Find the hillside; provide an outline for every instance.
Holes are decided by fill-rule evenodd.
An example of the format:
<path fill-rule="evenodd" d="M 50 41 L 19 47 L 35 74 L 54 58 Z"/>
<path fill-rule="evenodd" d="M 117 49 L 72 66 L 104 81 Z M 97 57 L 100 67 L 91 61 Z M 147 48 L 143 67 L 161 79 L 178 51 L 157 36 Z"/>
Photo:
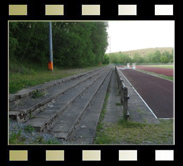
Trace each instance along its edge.
<path fill-rule="evenodd" d="M 157 47 L 155 48 L 151 48 L 141 49 L 135 50 L 125 51 L 121 51 L 121 52 L 130 56 L 130 57 L 134 57 L 132 56 L 136 53 L 143 57 L 144 56 L 150 53 L 156 52 L 158 50 L 162 53 L 165 51 L 167 51 L 171 53 L 172 53 L 173 47 Z"/>
<path fill-rule="evenodd" d="M 169 47 L 162 47 L 160 48 L 152 48 L 144 49 L 134 50 L 121 52 L 111 53 L 109 55 L 110 63 L 125 63 L 123 64 L 130 63 L 134 63 L 132 62 L 141 63 L 173 63 L 174 56 L 173 55 L 173 48 Z"/>

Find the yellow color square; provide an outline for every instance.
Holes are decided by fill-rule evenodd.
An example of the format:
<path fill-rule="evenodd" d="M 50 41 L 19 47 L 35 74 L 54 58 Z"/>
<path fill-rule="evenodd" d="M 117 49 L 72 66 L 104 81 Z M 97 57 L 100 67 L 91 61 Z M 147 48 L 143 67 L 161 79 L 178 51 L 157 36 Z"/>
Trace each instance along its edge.
<path fill-rule="evenodd" d="M 27 15 L 27 5 L 9 5 L 9 15 Z"/>
<path fill-rule="evenodd" d="M 100 5 L 82 5 L 82 15 L 100 15 Z"/>
<path fill-rule="evenodd" d="M 10 150 L 9 153 L 9 161 L 28 161 L 28 151 L 26 150 Z"/>
<path fill-rule="evenodd" d="M 62 150 L 46 150 L 46 161 L 64 161 L 64 151 Z"/>
<path fill-rule="evenodd" d="M 118 5 L 118 15 L 137 15 L 137 5 Z"/>
<path fill-rule="evenodd" d="M 64 5 L 45 5 L 45 15 L 64 15 Z"/>
<path fill-rule="evenodd" d="M 85 161 L 100 161 L 101 159 L 101 151 L 99 150 L 83 150 L 82 153 L 82 160 Z"/>

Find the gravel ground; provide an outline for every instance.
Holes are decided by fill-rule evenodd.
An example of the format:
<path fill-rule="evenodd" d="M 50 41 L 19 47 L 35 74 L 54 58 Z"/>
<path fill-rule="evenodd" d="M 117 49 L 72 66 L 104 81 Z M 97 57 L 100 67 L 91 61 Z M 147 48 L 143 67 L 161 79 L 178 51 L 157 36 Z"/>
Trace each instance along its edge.
<path fill-rule="evenodd" d="M 13 135 L 15 135 L 14 133 L 16 133 L 16 135 L 21 131 L 21 135 L 19 139 L 19 140 L 23 140 L 22 143 L 23 144 L 30 144 L 28 145 L 33 144 L 72 144 L 62 140 L 56 138 L 51 135 L 44 133 L 37 132 L 33 130 L 34 131 L 28 130 L 25 129 L 27 128 L 25 124 L 19 124 L 15 121 L 10 119 L 9 122 L 9 138 L 11 139 Z"/>

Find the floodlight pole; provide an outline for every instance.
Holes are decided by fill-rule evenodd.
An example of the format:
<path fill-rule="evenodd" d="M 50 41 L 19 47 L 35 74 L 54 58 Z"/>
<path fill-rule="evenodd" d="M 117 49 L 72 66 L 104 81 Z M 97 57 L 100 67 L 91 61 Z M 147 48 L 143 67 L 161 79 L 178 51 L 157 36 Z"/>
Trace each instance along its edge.
<path fill-rule="evenodd" d="M 48 69 L 52 71 L 53 71 L 53 52 L 52 39 L 52 22 L 49 22 L 49 56 Z"/>
<path fill-rule="evenodd" d="M 110 54 L 111 52 L 111 35 L 110 37 Z"/>

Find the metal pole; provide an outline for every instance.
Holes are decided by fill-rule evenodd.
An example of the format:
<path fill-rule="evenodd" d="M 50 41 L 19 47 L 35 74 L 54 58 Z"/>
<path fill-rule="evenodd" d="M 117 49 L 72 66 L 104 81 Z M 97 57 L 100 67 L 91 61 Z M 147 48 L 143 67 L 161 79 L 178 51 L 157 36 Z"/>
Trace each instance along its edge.
<path fill-rule="evenodd" d="M 110 37 L 110 54 L 111 52 L 111 35 Z"/>
<path fill-rule="evenodd" d="M 49 70 L 53 71 L 53 52 L 52 39 L 52 22 L 49 22 L 49 59 L 48 66 Z"/>

